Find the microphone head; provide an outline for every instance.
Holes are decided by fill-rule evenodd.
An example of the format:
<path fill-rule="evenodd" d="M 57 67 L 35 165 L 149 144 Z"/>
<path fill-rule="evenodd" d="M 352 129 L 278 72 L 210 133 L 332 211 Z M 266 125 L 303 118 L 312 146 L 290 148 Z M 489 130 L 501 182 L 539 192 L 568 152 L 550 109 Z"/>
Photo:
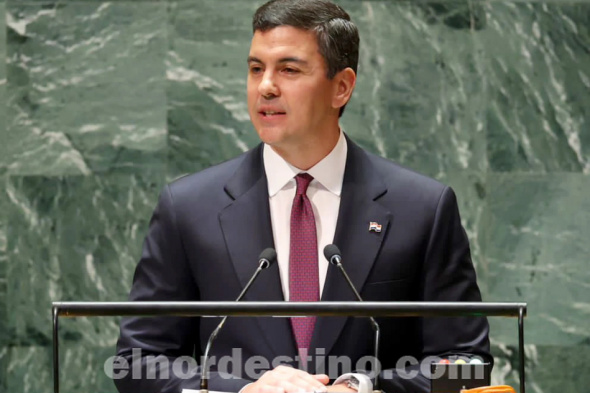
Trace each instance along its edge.
<path fill-rule="evenodd" d="M 262 269 L 265 269 L 269 267 L 275 262 L 276 262 L 277 256 L 275 249 L 271 248 L 265 248 L 261 253 L 259 257 L 259 264 Z"/>
<path fill-rule="evenodd" d="M 341 259 L 341 253 L 339 249 L 336 245 L 332 244 L 329 244 L 325 246 L 324 250 L 324 254 L 325 258 L 332 264 L 337 266 Z"/>

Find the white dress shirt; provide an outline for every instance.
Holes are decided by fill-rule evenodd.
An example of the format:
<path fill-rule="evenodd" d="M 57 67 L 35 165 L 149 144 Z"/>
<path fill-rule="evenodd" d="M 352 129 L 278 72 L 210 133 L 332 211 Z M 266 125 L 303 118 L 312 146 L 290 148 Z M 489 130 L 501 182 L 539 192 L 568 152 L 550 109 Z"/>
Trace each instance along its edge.
<path fill-rule="evenodd" d="M 290 220 L 293 201 L 296 191 L 296 183 L 294 178 L 297 174 L 307 172 L 314 178 L 308 187 L 307 195 L 312 205 L 316 223 L 318 251 L 319 285 L 319 293 L 322 293 L 329 263 L 323 255 L 323 250 L 326 245 L 333 243 L 341 197 L 342 186 L 347 154 L 347 144 L 345 138 L 341 130 L 337 144 L 330 153 L 314 166 L 307 171 L 303 171 L 289 164 L 268 145 L 264 145 L 263 158 L 268 184 L 269 201 L 273 235 L 280 275 L 282 288 L 285 300 L 289 301 L 289 265 L 290 243 Z"/>

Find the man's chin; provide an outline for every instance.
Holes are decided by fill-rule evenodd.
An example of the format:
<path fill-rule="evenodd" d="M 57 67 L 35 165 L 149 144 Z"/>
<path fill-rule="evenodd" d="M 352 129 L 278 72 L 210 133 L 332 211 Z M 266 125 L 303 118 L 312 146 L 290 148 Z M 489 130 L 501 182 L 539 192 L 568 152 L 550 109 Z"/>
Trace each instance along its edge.
<path fill-rule="evenodd" d="M 262 127 L 256 130 L 262 142 L 271 146 L 280 146 L 285 141 L 284 131 L 274 128 Z"/>

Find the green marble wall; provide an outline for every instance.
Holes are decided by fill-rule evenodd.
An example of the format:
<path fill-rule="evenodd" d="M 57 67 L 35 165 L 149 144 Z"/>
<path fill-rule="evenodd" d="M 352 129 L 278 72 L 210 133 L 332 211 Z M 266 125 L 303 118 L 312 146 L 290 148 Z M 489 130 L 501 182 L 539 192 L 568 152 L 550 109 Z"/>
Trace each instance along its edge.
<path fill-rule="evenodd" d="M 1 0 L 0 9 L 0 71 L 0 180 L 3 185 L 0 201 L 0 392 L 51 392 L 50 302 L 60 300 L 125 300 L 146 227 L 160 188 L 168 181 L 236 155 L 258 142 L 248 118 L 245 101 L 245 60 L 251 35 L 249 17 L 261 2 L 240 0 L 144 1 L 33 1 Z M 585 392 L 590 384 L 590 374 L 585 370 L 590 359 L 590 242 L 590 0 L 541 2 L 511 1 L 349 1 L 341 1 L 360 27 L 362 42 L 358 87 L 342 121 L 347 132 L 365 148 L 449 183 L 457 190 L 485 300 L 529 301 L 529 316 L 526 322 L 528 392 L 542 393 Z M 116 391 L 102 371 L 104 359 L 112 354 L 118 330 L 115 318 L 82 318 L 62 321 L 62 392 Z M 493 381 L 516 384 L 516 320 L 493 319 L 492 338 L 497 361 Z"/>

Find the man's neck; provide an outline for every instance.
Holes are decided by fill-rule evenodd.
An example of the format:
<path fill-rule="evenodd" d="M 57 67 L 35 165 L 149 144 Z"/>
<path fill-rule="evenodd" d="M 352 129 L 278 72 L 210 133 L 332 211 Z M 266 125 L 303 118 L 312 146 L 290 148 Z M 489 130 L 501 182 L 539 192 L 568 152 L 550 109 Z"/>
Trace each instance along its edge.
<path fill-rule="evenodd" d="M 340 135 L 340 128 L 337 132 L 331 133 L 328 137 L 324 136 L 308 143 L 295 146 L 289 146 L 289 148 L 283 148 L 280 146 L 271 146 L 272 149 L 291 165 L 301 170 L 308 170 L 318 163 L 324 158 L 333 150 L 337 143 Z"/>

